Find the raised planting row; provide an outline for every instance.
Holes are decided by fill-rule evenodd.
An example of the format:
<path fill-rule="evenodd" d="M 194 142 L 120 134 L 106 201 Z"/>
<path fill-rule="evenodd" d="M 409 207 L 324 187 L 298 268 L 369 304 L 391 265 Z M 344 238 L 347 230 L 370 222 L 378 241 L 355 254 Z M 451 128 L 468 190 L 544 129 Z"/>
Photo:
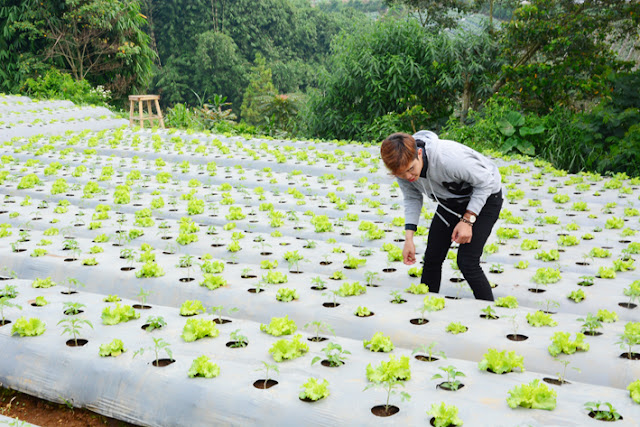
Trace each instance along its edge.
<path fill-rule="evenodd" d="M 234 322 L 267 323 L 287 315 L 299 328 L 317 321 L 334 332 L 336 343 L 355 342 L 359 348 L 379 332 L 408 353 L 422 345 L 444 351 L 454 367 L 469 375 L 463 364 L 476 367 L 491 348 L 523 356 L 528 381 L 559 373 L 570 381 L 582 383 L 590 398 L 573 406 L 574 418 L 584 415 L 584 402 L 606 400 L 619 410 L 628 404 L 631 411 L 620 411 L 627 422 L 638 408 L 630 398 L 629 385 L 640 378 L 638 305 L 640 286 L 633 259 L 640 251 L 635 234 L 638 227 L 638 180 L 624 176 L 568 175 L 544 162 L 497 158 L 504 180 L 505 205 L 485 252 L 485 267 L 494 286 L 495 303 L 476 301 L 456 268 L 454 246 L 444 267 L 442 292 L 450 299 L 440 298 L 419 285 L 420 270 L 401 263 L 404 231 L 402 195 L 380 163 L 377 146 L 332 142 L 255 139 L 169 130 L 120 128 L 94 132 L 72 123 L 75 129 L 59 135 L 32 135 L 5 141 L 0 178 L 4 199 L 0 201 L 0 250 L 5 278 L 16 276 L 39 286 L 68 287 L 101 295 L 115 294 L 177 311 L 188 300 L 201 302 L 204 309 L 232 315 Z M 484 411 L 495 410 L 495 417 L 526 416 L 511 423 L 563 424 L 544 418 L 559 413 L 505 409 L 509 375 L 482 374 L 502 391 Z M 417 251 L 423 251 L 434 206 L 428 204 L 418 234 Z M 463 397 L 462 407 L 481 400 L 467 386 L 454 395 Z M 625 399 L 612 400 L 587 391 L 609 387 Z M 274 362 L 267 357 L 270 340 L 251 363 Z M 353 378 L 360 378 L 358 395 L 367 384 L 363 364 Z M 415 416 L 428 421 L 425 405 L 419 404 Z M 339 376 L 331 388 L 352 389 Z M 230 383 L 237 405 L 247 404 Z M 179 337 L 183 326 L 173 322 L 177 332 Z M 318 424 L 331 422 L 320 416 Z"/>
<path fill-rule="evenodd" d="M 178 308 L 153 305 L 137 305 L 134 301 L 84 292 L 70 294 L 58 287 L 34 288 L 29 281 L 10 279 L 18 294 L 4 310 L 0 338 L 4 351 L 3 378 L 20 384 L 26 392 L 54 400 L 63 399 L 113 417 L 140 424 L 168 426 L 247 422 L 252 424 L 264 421 L 287 423 L 294 419 L 312 425 L 335 423 L 364 424 L 376 421 L 371 409 L 389 404 L 389 411 L 400 411 L 382 424 L 396 423 L 425 424 L 438 412 L 426 414 L 442 403 L 458 408 L 457 419 L 476 426 L 478 413 L 487 413 L 501 425 L 597 425 L 584 405 L 595 399 L 610 402 L 622 417 L 621 425 L 635 425 L 639 421 L 637 405 L 630 396 L 638 391 L 634 384 L 630 391 L 570 381 L 561 386 L 572 366 L 557 366 L 559 376 L 539 374 L 528 369 L 532 356 L 489 348 L 478 360 L 447 359 L 437 346 L 413 350 L 394 345 L 388 336 L 372 336 L 362 341 L 335 336 L 322 324 L 300 325 L 286 317 L 262 324 L 221 313 L 204 313 L 204 306 L 191 301 Z M 533 405 L 546 411 L 527 411 L 522 408 Z"/>

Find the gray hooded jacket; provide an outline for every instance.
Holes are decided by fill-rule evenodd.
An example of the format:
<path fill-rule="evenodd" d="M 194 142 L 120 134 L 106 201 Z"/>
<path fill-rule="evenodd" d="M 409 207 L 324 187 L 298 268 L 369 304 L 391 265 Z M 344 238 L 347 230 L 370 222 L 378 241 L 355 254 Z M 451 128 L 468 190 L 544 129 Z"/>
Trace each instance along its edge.
<path fill-rule="evenodd" d="M 422 130 L 413 135 L 419 147 L 424 143 L 424 166 L 420 177 L 414 183 L 397 177 L 397 181 L 404 197 L 405 211 L 405 229 L 416 230 L 423 203 L 423 194 L 427 194 L 430 198 L 440 205 L 449 206 L 468 202 L 467 209 L 479 215 L 489 196 L 501 190 L 501 178 L 497 165 L 492 161 L 476 151 L 462 144 L 452 141 L 439 139 L 437 135 L 430 131 Z"/>

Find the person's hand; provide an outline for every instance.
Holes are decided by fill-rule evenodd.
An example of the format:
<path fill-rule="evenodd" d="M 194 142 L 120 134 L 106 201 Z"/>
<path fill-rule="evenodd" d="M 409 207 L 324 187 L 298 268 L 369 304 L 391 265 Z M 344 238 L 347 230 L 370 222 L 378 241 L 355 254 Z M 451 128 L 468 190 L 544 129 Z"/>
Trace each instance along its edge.
<path fill-rule="evenodd" d="M 406 239 L 404 244 L 403 253 L 403 260 L 404 264 L 408 265 L 412 265 L 416 262 L 415 253 L 415 246 L 413 240 Z"/>
<path fill-rule="evenodd" d="M 472 226 L 461 221 L 456 225 L 453 231 L 451 239 L 454 242 L 461 244 L 470 243 L 472 236 Z"/>

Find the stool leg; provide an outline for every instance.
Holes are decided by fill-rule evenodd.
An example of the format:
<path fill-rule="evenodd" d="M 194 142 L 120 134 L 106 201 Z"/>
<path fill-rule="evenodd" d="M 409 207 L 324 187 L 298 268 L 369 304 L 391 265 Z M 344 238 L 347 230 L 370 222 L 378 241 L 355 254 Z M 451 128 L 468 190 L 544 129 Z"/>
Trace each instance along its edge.
<path fill-rule="evenodd" d="M 129 117 L 130 127 L 133 127 L 133 118 L 134 104 L 133 100 L 130 100 L 130 113 Z"/>
<path fill-rule="evenodd" d="M 143 108 L 143 102 L 141 99 L 138 104 L 139 110 L 139 115 L 140 125 L 142 129 L 144 129 L 144 125 Z"/>
<path fill-rule="evenodd" d="M 149 100 L 147 100 L 147 110 L 149 114 L 149 126 L 153 127 L 153 111 L 151 108 L 151 101 Z"/>
<path fill-rule="evenodd" d="M 158 99 L 155 99 L 155 104 L 161 127 L 164 128 L 165 128 L 165 126 L 162 113 L 160 108 Z"/>

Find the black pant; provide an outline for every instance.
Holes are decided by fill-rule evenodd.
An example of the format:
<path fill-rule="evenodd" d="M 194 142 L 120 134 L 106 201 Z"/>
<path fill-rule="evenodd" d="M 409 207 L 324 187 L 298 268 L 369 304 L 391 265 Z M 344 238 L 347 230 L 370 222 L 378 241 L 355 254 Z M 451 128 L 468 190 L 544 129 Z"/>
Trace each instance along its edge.
<path fill-rule="evenodd" d="M 476 299 L 493 301 L 494 297 L 488 280 L 480 266 L 480 259 L 485 244 L 499 215 L 503 202 L 502 193 L 498 192 L 490 196 L 477 218 L 472 230 L 472 238 L 470 243 L 460 245 L 458 249 L 457 264 L 464 277 L 471 288 Z M 438 206 L 437 210 L 449 223 L 448 227 L 437 214 L 433 217 L 429 231 L 427 246 L 425 253 L 421 283 L 428 285 L 430 292 L 438 293 L 441 285 L 442 265 L 446 257 L 451 244 L 451 237 L 454 229 L 460 219 Z M 466 204 L 455 206 L 446 206 L 452 210 L 463 215 L 466 210 Z"/>

